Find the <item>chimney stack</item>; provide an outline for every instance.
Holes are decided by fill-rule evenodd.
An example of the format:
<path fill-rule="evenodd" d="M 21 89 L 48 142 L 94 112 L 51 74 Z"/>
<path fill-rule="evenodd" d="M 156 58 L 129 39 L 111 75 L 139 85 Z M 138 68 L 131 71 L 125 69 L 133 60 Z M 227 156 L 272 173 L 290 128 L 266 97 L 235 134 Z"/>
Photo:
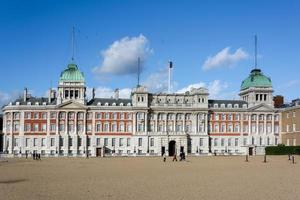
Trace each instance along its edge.
<path fill-rule="evenodd" d="M 28 91 L 26 87 L 24 89 L 23 97 L 23 101 L 26 102 L 27 101 Z"/>
<path fill-rule="evenodd" d="M 95 97 L 95 88 L 93 88 L 92 91 L 92 99 L 96 98 Z"/>
<path fill-rule="evenodd" d="M 114 97 L 117 101 L 119 98 L 119 89 L 117 89 L 119 88 L 115 89 Z"/>

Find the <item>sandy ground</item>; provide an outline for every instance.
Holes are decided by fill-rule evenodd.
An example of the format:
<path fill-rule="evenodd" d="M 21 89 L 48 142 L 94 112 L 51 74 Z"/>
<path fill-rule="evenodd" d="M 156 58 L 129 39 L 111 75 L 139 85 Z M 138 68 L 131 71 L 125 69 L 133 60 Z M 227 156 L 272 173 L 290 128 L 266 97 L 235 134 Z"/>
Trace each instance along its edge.
<path fill-rule="evenodd" d="M 152 199 L 204 199 L 215 200 L 219 199 L 226 200 L 250 200 L 265 199 L 275 200 L 279 199 L 286 200 L 291 199 L 295 200 L 300 199 L 300 157 L 296 157 L 297 164 L 292 164 L 285 156 L 276 156 L 268 157 L 268 162 L 263 164 L 263 157 L 250 157 L 249 162 L 245 162 L 245 157 L 188 157 L 186 162 L 172 162 L 170 157 L 165 164 L 160 157 L 136 158 L 132 157 L 128 158 L 50 158 L 37 161 L 22 159 L 9 159 L 7 163 L 0 161 L 0 200 L 24 199 L 28 200 L 35 199 L 97 199 L 101 200 L 110 199 L 132 199 L 137 200 Z"/>

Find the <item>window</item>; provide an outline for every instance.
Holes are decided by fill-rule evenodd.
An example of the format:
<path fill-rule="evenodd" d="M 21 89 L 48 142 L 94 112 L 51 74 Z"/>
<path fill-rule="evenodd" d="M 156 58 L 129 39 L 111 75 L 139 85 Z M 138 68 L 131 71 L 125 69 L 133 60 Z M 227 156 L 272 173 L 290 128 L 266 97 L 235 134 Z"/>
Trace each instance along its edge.
<path fill-rule="evenodd" d="M 122 147 L 123 145 L 123 138 L 119 138 L 119 146 Z"/>
<path fill-rule="evenodd" d="M 60 124 L 59 127 L 59 131 L 64 131 L 65 127 L 64 124 Z"/>
<path fill-rule="evenodd" d="M 31 124 L 30 123 L 26 123 L 25 126 L 24 132 L 25 131 L 26 132 L 31 131 Z"/>
<path fill-rule="evenodd" d="M 235 124 L 234 132 L 239 132 L 239 124 Z"/>
<path fill-rule="evenodd" d="M 153 147 L 154 145 L 154 138 L 150 138 L 150 146 Z"/>
<path fill-rule="evenodd" d="M 101 130 L 101 124 L 99 122 L 96 126 L 96 132 L 100 132 Z"/>
<path fill-rule="evenodd" d="M 55 124 L 51 124 L 50 127 L 50 131 L 53 131 L 51 132 L 56 131 L 56 125 Z"/>
<path fill-rule="evenodd" d="M 138 146 L 142 146 L 142 138 L 138 138 Z"/>
<path fill-rule="evenodd" d="M 267 133 L 271 133 L 271 124 L 269 122 L 267 125 Z"/>
<path fill-rule="evenodd" d="M 297 112 L 293 111 L 293 117 L 296 117 L 296 113 Z"/>
<path fill-rule="evenodd" d="M 30 112 L 26 112 L 25 115 L 25 119 L 30 119 L 31 117 L 31 113 Z"/>
<path fill-rule="evenodd" d="M 275 121 L 279 121 L 279 115 L 275 115 L 274 118 Z"/>
<path fill-rule="evenodd" d="M 264 120 L 264 115 L 259 115 L 259 120 L 262 121 Z"/>
<path fill-rule="evenodd" d="M 296 130 L 296 124 L 293 124 L 293 132 L 297 131 Z"/>
<path fill-rule="evenodd" d="M 127 145 L 129 148 L 130 144 L 130 138 L 127 138 Z"/>
<path fill-rule="evenodd" d="M 115 144 L 115 138 L 112 138 L 112 145 L 114 148 Z"/>
<path fill-rule="evenodd" d="M 238 138 L 235 138 L 235 146 L 238 146 Z"/>
<path fill-rule="evenodd" d="M 117 113 L 113 113 L 112 116 L 113 119 L 117 119 Z"/>
<path fill-rule="evenodd" d="M 77 141 L 78 146 L 79 148 L 82 144 L 82 138 L 80 136 Z"/>
<path fill-rule="evenodd" d="M 121 123 L 119 125 L 119 130 L 120 132 L 124 132 L 124 125 L 125 124 Z"/>
<path fill-rule="evenodd" d="M 290 130 L 289 125 L 286 125 L 286 132 L 290 132 Z"/>
<path fill-rule="evenodd" d="M 214 138 L 214 146 L 218 146 L 218 139 L 216 138 Z"/>
<path fill-rule="evenodd" d="M 59 145 L 62 146 L 64 145 L 64 138 L 60 137 L 59 140 Z"/>
<path fill-rule="evenodd" d="M 107 146 L 108 144 L 108 138 L 104 138 L 104 146 Z"/>
<path fill-rule="evenodd" d="M 226 126 L 227 125 L 223 124 L 221 126 L 221 132 L 226 132 Z"/>
<path fill-rule="evenodd" d="M 220 125 L 216 124 L 214 126 L 214 132 L 219 132 L 219 126 Z"/>
<path fill-rule="evenodd" d="M 42 138 L 41 143 L 42 148 L 43 147 L 46 146 L 46 139 L 44 138 Z"/>
<path fill-rule="evenodd" d="M 109 119 L 109 113 L 105 113 L 104 116 L 105 119 Z"/>
<path fill-rule="evenodd" d="M 87 138 L 87 146 L 90 146 L 91 144 L 91 138 Z"/>
<path fill-rule="evenodd" d="M 51 119 L 55 119 L 56 117 L 56 112 L 50 112 L 50 117 Z"/>
<path fill-rule="evenodd" d="M 233 130 L 232 124 L 229 124 L 228 127 L 228 132 L 232 132 Z"/>
<path fill-rule="evenodd" d="M 90 132 L 92 131 L 92 124 L 88 123 L 90 124 L 87 124 L 87 131 Z"/>
<path fill-rule="evenodd" d="M 101 113 L 97 113 L 96 116 L 97 119 L 101 119 Z"/>
<path fill-rule="evenodd" d="M 46 124 L 42 124 L 42 131 L 45 132 L 46 130 Z"/>
<path fill-rule="evenodd" d="M 34 148 L 36 145 L 37 147 L 38 140 L 37 142 L 37 138 L 34 138 L 33 143 Z"/>
<path fill-rule="evenodd" d="M 124 113 L 120 113 L 120 119 L 124 119 Z"/>
<path fill-rule="evenodd" d="M 14 131 L 19 131 L 19 122 L 17 121 L 18 122 L 14 122 L 13 132 Z"/>
<path fill-rule="evenodd" d="M 219 120 L 219 114 L 215 114 L 215 120 Z"/>
<path fill-rule="evenodd" d="M 244 138 L 243 141 L 243 145 L 246 146 L 247 144 L 247 138 Z"/>
<path fill-rule="evenodd" d="M 99 146 L 100 146 L 100 138 L 97 138 L 96 141 L 96 145 Z"/>
<path fill-rule="evenodd" d="M 289 118 L 289 113 L 286 113 L 286 118 Z"/>
<path fill-rule="evenodd" d="M 143 131 L 144 127 L 143 124 L 139 123 L 138 126 L 138 130 L 139 132 Z"/>
<path fill-rule="evenodd" d="M 104 125 L 104 132 L 109 132 L 109 125 L 110 124 L 106 123 Z"/>
<path fill-rule="evenodd" d="M 19 119 L 20 116 L 19 113 L 13 113 L 13 118 L 15 119 Z"/>
<path fill-rule="evenodd" d="M 19 139 L 18 138 L 14 138 L 14 145 L 16 148 L 19 144 Z"/>
<path fill-rule="evenodd" d="M 248 120 L 248 115 L 246 114 L 243 115 L 243 120 Z"/>
<path fill-rule="evenodd" d="M 236 121 L 239 120 L 240 116 L 239 114 L 235 114 L 234 117 L 235 115 L 235 119 Z"/>
<path fill-rule="evenodd" d="M 221 138 L 221 146 L 224 146 L 225 140 L 224 138 Z"/>
<path fill-rule="evenodd" d="M 199 146 L 203 146 L 203 138 L 200 138 L 199 145 Z"/>
<path fill-rule="evenodd" d="M 228 138 L 228 146 L 231 146 L 231 138 Z"/>
<path fill-rule="evenodd" d="M 117 125 L 116 124 L 112 124 L 112 132 L 116 132 L 117 130 Z"/>
<path fill-rule="evenodd" d="M 52 147 L 55 146 L 55 138 L 51 138 L 50 143 L 51 148 Z"/>
<path fill-rule="evenodd" d="M 132 131 L 132 127 L 131 124 L 127 124 L 127 132 L 131 132 Z"/>
<path fill-rule="evenodd" d="M 93 114 L 94 113 L 91 112 L 87 113 L 87 119 L 90 120 L 92 119 L 93 115 Z"/>
<path fill-rule="evenodd" d="M 64 112 L 60 112 L 59 114 L 59 118 L 62 119 L 66 118 L 65 117 L 65 113 Z"/>
<path fill-rule="evenodd" d="M 37 119 L 39 118 L 39 113 L 34 113 L 34 118 Z"/>
<path fill-rule="evenodd" d="M 73 138 L 69 137 L 69 146 L 72 147 L 73 145 Z"/>
<path fill-rule="evenodd" d="M 251 120 L 254 121 L 256 120 L 256 115 L 255 114 L 251 116 Z"/>
<path fill-rule="evenodd" d="M 228 118 L 228 120 L 232 121 L 233 118 L 231 113 L 230 115 L 229 113 Z"/>
<path fill-rule="evenodd" d="M 33 131 L 38 131 L 38 124 L 34 124 Z"/>
<path fill-rule="evenodd" d="M 42 119 L 47 119 L 47 113 L 43 112 L 42 115 Z"/>
<path fill-rule="evenodd" d="M 25 141 L 25 145 L 27 148 L 30 144 L 30 139 L 28 138 L 27 137 Z"/>

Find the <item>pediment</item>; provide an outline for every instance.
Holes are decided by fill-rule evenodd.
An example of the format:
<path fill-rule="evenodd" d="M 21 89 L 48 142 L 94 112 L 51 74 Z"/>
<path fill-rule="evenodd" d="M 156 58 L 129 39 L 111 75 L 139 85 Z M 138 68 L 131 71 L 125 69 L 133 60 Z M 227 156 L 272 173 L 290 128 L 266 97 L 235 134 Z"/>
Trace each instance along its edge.
<path fill-rule="evenodd" d="M 70 101 L 62 103 L 63 104 L 58 105 L 58 108 L 69 109 L 86 109 L 86 106 L 77 102 L 70 100 Z"/>
<path fill-rule="evenodd" d="M 257 105 L 253 107 L 249 108 L 249 110 L 254 111 L 275 111 L 273 110 L 275 109 L 270 106 L 263 103 L 258 105 Z"/>

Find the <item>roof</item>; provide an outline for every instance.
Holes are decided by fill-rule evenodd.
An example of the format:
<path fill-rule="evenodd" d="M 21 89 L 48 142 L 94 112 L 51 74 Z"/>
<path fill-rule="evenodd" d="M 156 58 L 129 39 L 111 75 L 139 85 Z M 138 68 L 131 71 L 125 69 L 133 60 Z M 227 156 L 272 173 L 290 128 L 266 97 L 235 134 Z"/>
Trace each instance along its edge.
<path fill-rule="evenodd" d="M 84 76 L 83 74 L 79 69 L 76 64 L 72 63 L 68 65 L 67 69 L 66 69 L 61 73 L 60 77 L 60 81 L 69 81 L 84 82 Z"/>
<path fill-rule="evenodd" d="M 272 83 L 270 78 L 265 76 L 261 71 L 260 69 L 253 69 L 248 77 L 242 82 L 241 86 L 241 90 L 243 90 L 247 89 L 251 87 L 272 87 Z"/>
<path fill-rule="evenodd" d="M 38 103 L 38 105 L 43 105 L 41 104 L 46 103 L 46 105 L 56 105 L 56 100 L 55 98 L 51 99 L 51 101 L 49 104 L 48 99 L 47 97 L 29 97 L 28 99 L 27 97 L 26 103 L 23 98 L 20 98 L 16 99 L 13 103 L 12 101 L 12 105 L 16 105 L 18 101 L 19 103 L 19 105 L 28 105 L 29 102 L 32 105 L 36 105 L 34 104 Z"/>
<path fill-rule="evenodd" d="M 125 99 L 117 98 L 119 99 L 111 98 L 93 98 L 95 99 L 91 99 L 87 104 L 89 106 L 96 106 L 100 104 L 101 102 L 101 105 L 105 105 L 107 102 L 110 106 L 111 105 L 115 103 L 117 107 L 118 106 L 119 106 L 122 102 L 125 107 L 129 102 L 131 106 L 132 102 L 132 100 L 130 99 Z"/>
<path fill-rule="evenodd" d="M 241 100 L 214 100 L 210 99 L 209 101 L 208 99 L 208 106 L 210 107 L 214 107 L 215 104 L 217 104 L 219 108 L 223 103 L 225 106 L 225 108 L 228 108 L 228 106 L 230 103 L 233 109 L 235 104 L 236 105 L 237 104 L 239 108 L 243 108 L 243 105 L 247 105 L 249 104 L 245 101 Z"/>

